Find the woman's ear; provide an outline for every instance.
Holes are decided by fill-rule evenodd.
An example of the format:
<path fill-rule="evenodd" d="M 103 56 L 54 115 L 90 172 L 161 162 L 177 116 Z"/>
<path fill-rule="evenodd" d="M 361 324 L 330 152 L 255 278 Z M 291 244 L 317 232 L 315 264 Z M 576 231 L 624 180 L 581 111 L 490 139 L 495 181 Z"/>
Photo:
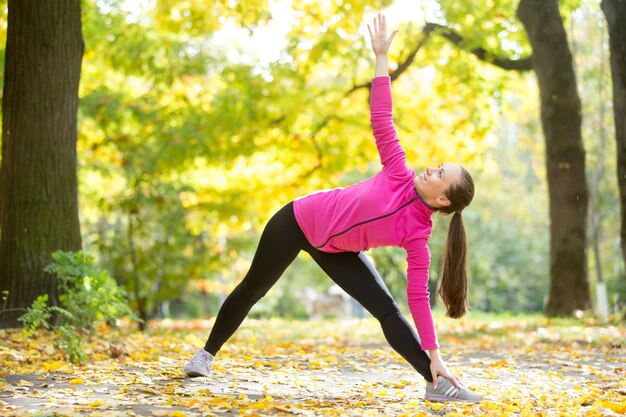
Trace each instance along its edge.
<path fill-rule="evenodd" d="M 449 199 L 444 195 L 446 194 L 443 194 L 436 198 L 436 201 L 440 207 L 442 207 L 449 206 L 451 203 Z"/>

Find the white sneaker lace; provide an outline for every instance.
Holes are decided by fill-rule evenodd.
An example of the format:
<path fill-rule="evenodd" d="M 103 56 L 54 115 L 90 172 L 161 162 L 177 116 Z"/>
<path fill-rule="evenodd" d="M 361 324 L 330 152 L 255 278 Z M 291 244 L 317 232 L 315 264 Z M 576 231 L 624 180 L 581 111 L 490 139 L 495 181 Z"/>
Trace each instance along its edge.
<path fill-rule="evenodd" d="M 206 356 L 200 355 L 196 355 L 191 359 L 191 363 L 198 364 L 205 364 L 208 362 L 208 358 Z"/>

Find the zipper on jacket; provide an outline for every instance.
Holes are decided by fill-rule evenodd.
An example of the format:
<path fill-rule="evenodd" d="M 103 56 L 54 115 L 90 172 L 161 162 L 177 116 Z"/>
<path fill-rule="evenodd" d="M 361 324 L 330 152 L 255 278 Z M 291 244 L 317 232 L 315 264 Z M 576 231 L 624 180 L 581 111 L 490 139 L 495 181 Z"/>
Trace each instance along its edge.
<path fill-rule="evenodd" d="M 340 232 L 336 233 L 332 235 L 321 245 L 314 247 L 318 249 L 326 245 L 331 240 L 334 238 L 344 234 L 348 232 L 354 228 L 359 226 L 386 218 L 396 213 L 413 202 L 418 198 L 419 198 L 419 194 L 412 199 L 398 208 L 391 212 L 386 214 L 369 219 L 360 222 L 355 224 Z"/>

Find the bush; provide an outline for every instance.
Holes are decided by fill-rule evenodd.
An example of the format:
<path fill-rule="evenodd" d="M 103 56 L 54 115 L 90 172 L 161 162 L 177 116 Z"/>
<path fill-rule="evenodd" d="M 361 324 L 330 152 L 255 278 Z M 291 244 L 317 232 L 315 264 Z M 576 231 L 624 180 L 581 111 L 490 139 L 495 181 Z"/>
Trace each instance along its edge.
<path fill-rule="evenodd" d="M 70 252 L 58 251 L 53 254 L 54 263 L 45 268 L 45 271 L 55 274 L 59 278 L 60 306 L 47 306 L 48 294 L 42 295 L 37 298 L 27 312 L 18 319 L 23 323 L 25 332 L 30 333 L 36 329 L 42 327 L 60 332 L 63 347 L 72 362 L 81 362 L 86 358 L 82 348 L 82 340 L 78 333 L 83 332 L 93 333 L 95 322 L 104 321 L 114 326 L 116 319 L 129 315 L 133 320 L 139 320 L 133 313 L 128 305 L 125 292 L 106 271 L 100 269 L 93 265 L 93 257 L 83 252 Z M 54 325 L 49 321 L 56 313 L 56 319 Z"/>

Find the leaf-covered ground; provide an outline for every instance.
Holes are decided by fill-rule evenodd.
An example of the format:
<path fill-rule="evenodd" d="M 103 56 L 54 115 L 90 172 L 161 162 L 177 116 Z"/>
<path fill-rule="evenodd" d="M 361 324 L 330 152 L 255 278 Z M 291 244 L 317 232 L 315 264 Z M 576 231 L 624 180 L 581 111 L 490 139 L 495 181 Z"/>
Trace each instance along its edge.
<path fill-rule="evenodd" d="M 182 374 L 181 367 L 204 343 L 211 321 L 153 322 L 148 332 L 102 330 L 101 336 L 87 343 L 88 362 L 82 365 L 69 364 L 64 358 L 64 352 L 55 346 L 55 335 L 42 331 L 27 338 L 18 330 L 0 330 L 0 416 L 50 415 L 239 416 L 317 415 L 382 416 L 506 416 L 561 416 L 570 415 L 601 416 L 626 414 L 626 327 L 622 324 L 598 324 L 591 321 L 558 321 L 535 317 L 469 317 L 463 320 L 437 319 L 438 331 L 443 354 L 449 367 L 463 378 L 468 386 L 487 398 L 478 404 L 438 404 L 422 400 L 426 382 L 388 347 L 375 320 L 298 322 L 279 320 L 262 321 L 248 320 L 218 355 L 212 377 L 189 379 Z"/>

